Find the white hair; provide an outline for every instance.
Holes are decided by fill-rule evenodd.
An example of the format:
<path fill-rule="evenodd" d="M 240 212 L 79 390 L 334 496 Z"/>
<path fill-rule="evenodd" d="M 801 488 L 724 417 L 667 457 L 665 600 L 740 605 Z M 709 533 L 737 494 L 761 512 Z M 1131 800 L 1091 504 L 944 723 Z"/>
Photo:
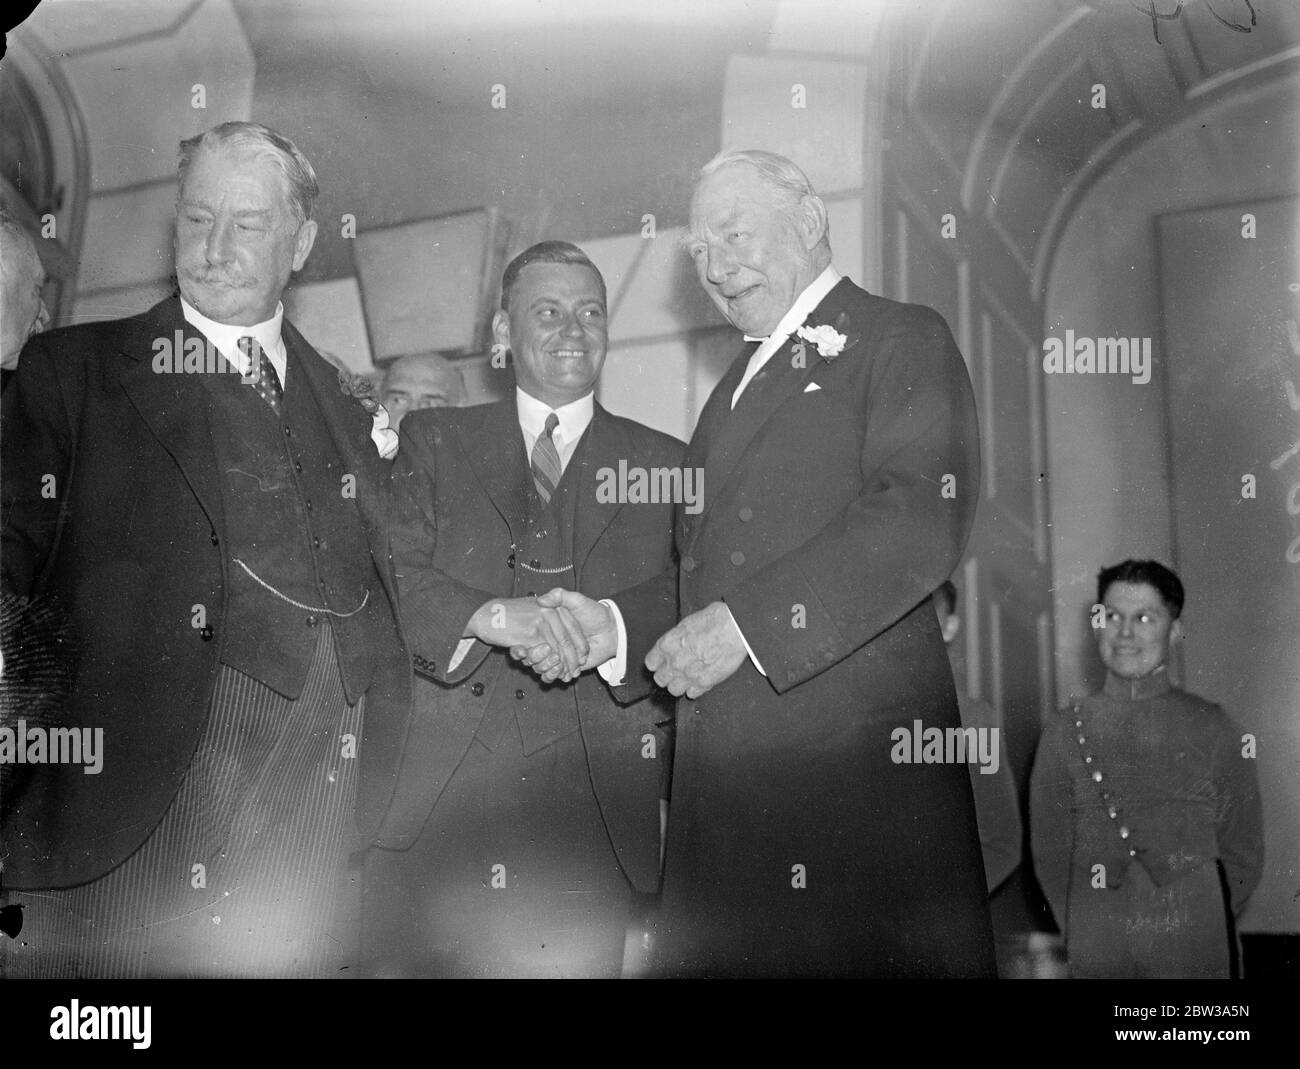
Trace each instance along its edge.
<path fill-rule="evenodd" d="M 794 162 L 781 155 L 760 149 L 728 149 L 717 154 L 700 169 L 699 180 L 707 177 L 723 167 L 734 164 L 745 164 L 755 168 L 770 185 L 798 199 L 804 196 L 817 196 L 816 192 L 806 175 Z"/>

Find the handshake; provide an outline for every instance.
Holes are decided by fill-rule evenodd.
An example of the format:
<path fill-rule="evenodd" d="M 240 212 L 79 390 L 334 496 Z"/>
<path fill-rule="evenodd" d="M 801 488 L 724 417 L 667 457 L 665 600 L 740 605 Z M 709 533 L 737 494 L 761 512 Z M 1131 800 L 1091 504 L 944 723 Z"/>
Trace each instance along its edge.
<path fill-rule="evenodd" d="M 475 612 L 464 635 L 510 650 L 510 655 L 533 670 L 543 682 L 570 681 L 617 656 L 619 652 L 619 629 L 613 609 L 576 591 L 555 588 L 537 597 L 498 599 L 485 603 Z M 697 698 L 732 675 L 746 658 L 748 651 L 740 630 L 723 602 L 715 602 L 686 617 L 659 638 L 644 660 L 657 684 L 679 697 Z"/>
<path fill-rule="evenodd" d="M 577 592 L 556 588 L 538 597 L 496 599 L 481 606 L 471 619 L 465 635 L 492 645 L 508 648 L 513 657 L 529 666 L 544 682 L 571 681 L 584 671 L 597 667 L 617 654 L 618 638 L 614 612 L 607 607 Z"/>

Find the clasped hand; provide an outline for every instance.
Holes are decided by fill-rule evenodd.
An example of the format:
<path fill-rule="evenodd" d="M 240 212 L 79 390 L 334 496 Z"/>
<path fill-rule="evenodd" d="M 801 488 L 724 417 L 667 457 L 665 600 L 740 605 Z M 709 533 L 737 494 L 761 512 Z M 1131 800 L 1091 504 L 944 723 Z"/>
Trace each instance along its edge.
<path fill-rule="evenodd" d="M 470 634 L 488 643 L 509 648 L 511 655 L 528 666 L 545 682 L 572 680 L 584 671 L 602 664 L 616 653 L 617 631 L 612 612 L 608 608 L 578 592 L 556 588 L 538 597 L 499 599 L 483 604 L 471 621 Z"/>

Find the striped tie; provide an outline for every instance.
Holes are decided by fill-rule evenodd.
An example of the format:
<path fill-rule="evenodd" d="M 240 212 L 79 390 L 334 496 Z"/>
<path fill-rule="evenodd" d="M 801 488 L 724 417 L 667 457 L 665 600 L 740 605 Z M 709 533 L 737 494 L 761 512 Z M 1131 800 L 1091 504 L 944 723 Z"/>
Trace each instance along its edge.
<path fill-rule="evenodd" d="M 531 469 L 538 494 L 543 504 L 548 504 L 555 491 L 562 473 L 558 451 L 552 437 L 553 433 L 558 425 L 558 416 L 552 411 L 547 417 L 542 435 L 537 438 L 531 457 Z"/>
<path fill-rule="evenodd" d="M 250 358 L 250 363 L 247 376 L 256 391 L 270 406 L 278 416 L 281 412 L 282 390 L 277 373 L 257 339 L 252 336 L 243 336 L 238 339 L 237 344 L 241 352 Z"/>

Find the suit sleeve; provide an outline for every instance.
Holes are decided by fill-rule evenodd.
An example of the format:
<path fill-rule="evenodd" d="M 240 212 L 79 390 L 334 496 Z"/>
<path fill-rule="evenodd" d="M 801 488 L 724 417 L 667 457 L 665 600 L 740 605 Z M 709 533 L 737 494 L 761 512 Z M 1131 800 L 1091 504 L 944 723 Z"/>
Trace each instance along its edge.
<path fill-rule="evenodd" d="M 44 335 L 29 340 L 3 399 L 0 438 L 0 513 L 3 517 L 0 556 L 4 594 L 22 599 L 35 595 L 57 541 L 62 511 L 71 483 L 75 452 L 76 394 L 64 380 L 70 361 L 52 349 Z"/>
<path fill-rule="evenodd" d="M 492 648 L 478 640 L 450 674 L 447 669 L 470 618 L 494 594 L 465 585 L 434 566 L 439 521 L 435 510 L 436 454 L 443 430 L 429 420 L 413 420 L 409 417 L 401 423 L 399 451 L 394 461 L 391 542 L 398 582 L 401 617 L 417 671 L 444 683 L 457 683 L 474 673 Z"/>
<path fill-rule="evenodd" d="M 724 599 L 778 694 L 809 679 L 861 648 L 912 610 L 956 568 L 965 546 L 979 497 L 979 450 L 974 400 L 965 366 L 942 317 L 928 309 L 908 308 L 908 322 L 896 324 L 871 341 L 872 364 L 862 417 L 866 426 L 861 457 L 863 490 L 837 517 L 807 540 L 728 590 Z M 804 606 L 804 628 L 789 626 L 794 605 Z"/>
<path fill-rule="evenodd" d="M 1216 834 L 1218 849 L 1231 897 L 1231 905 L 1234 915 L 1239 916 L 1261 879 L 1264 856 L 1261 801 L 1255 759 L 1242 756 L 1241 731 L 1229 720 L 1230 727 L 1219 740 L 1215 756 L 1218 803 Z"/>
<path fill-rule="evenodd" d="M 1061 931 L 1065 931 L 1067 898 L 1074 838 L 1073 779 L 1064 755 L 1063 717 L 1057 716 L 1043 730 L 1031 772 L 1029 799 L 1031 848 L 1035 874 Z"/>
<path fill-rule="evenodd" d="M 665 558 L 670 562 L 663 571 L 644 581 L 622 590 L 603 594 L 617 605 L 623 620 L 627 638 L 625 683 L 609 690 L 622 705 L 639 701 L 657 688 L 651 673 L 645 668 L 644 659 L 659 637 L 674 626 L 680 618 L 678 594 L 678 560 L 670 511 Z M 666 436 L 658 436 L 647 442 L 636 460 L 648 466 L 681 467 L 684 462 L 686 444 Z"/>

